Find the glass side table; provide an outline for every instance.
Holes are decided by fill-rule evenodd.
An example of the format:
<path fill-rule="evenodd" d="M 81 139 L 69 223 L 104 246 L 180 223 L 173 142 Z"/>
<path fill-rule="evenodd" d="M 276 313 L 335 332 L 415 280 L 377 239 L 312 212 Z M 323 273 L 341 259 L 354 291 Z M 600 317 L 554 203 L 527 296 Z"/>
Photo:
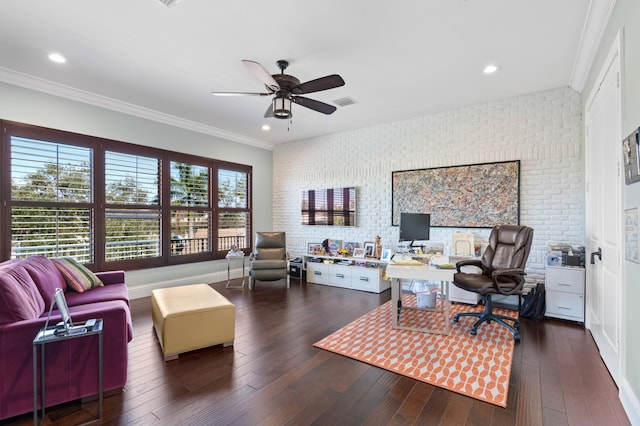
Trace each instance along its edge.
<path fill-rule="evenodd" d="M 227 270 L 228 280 L 225 288 L 234 288 L 239 289 L 244 288 L 246 276 L 245 271 L 245 261 L 246 257 L 243 252 L 241 255 L 226 255 L 227 263 Z M 242 262 L 242 283 L 239 285 L 231 285 L 231 276 L 230 271 L 232 260 L 238 260 Z"/>
<path fill-rule="evenodd" d="M 82 333 L 54 335 L 55 326 L 41 329 L 35 337 L 32 344 L 33 348 L 33 384 L 34 406 L 33 414 L 34 418 L 34 426 L 38 426 L 38 347 L 40 347 L 40 373 L 41 401 L 42 409 L 41 418 L 44 422 L 46 405 L 45 400 L 45 368 L 46 364 L 45 359 L 45 345 L 72 339 L 81 338 L 86 338 L 92 336 L 97 336 L 98 340 L 98 418 L 82 424 L 87 425 L 102 422 L 103 412 L 103 336 L 102 332 L 103 326 L 103 319 L 97 319 L 93 327 Z M 83 324 L 81 323 L 75 326 L 77 328 L 82 328 Z"/>

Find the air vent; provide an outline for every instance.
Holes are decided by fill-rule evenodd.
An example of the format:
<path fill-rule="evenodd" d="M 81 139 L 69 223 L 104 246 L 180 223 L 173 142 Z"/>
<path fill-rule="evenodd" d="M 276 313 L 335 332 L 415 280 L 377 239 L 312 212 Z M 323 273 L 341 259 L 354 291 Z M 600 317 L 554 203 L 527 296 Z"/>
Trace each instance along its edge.
<path fill-rule="evenodd" d="M 171 7 L 175 5 L 181 1 L 179 0 L 156 0 L 159 2 L 163 4 L 168 7 Z"/>
<path fill-rule="evenodd" d="M 350 97 L 345 97 L 333 101 L 335 104 L 341 107 L 343 107 L 354 104 L 357 102 L 352 98 Z"/>

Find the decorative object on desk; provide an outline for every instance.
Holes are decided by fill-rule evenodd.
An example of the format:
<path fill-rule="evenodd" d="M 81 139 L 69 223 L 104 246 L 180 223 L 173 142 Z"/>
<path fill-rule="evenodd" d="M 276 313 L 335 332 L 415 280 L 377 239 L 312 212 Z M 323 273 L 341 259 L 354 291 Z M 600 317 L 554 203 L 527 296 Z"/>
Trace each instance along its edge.
<path fill-rule="evenodd" d="M 353 257 L 358 258 L 365 258 L 365 248 L 356 248 L 353 253 Z"/>
<path fill-rule="evenodd" d="M 628 185 L 640 181 L 640 163 L 638 160 L 640 156 L 639 154 L 640 150 L 640 129 L 637 129 L 623 140 L 623 157 L 625 173 L 625 184 Z"/>
<path fill-rule="evenodd" d="M 342 240 L 325 239 L 322 244 L 322 246 L 324 250 L 326 255 L 336 256 L 341 248 L 342 248 Z"/>
<path fill-rule="evenodd" d="M 384 261 L 388 261 L 391 260 L 392 252 L 393 251 L 389 248 L 386 248 L 382 250 L 382 253 L 380 259 Z"/>
<path fill-rule="evenodd" d="M 375 257 L 375 243 L 373 242 L 364 242 L 365 256 L 368 257 Z"/>
<path fill-rule="evenodd" d="M 392 172 L 392 225 L 398 225 L 401 212 L 431 213 L 431 227 L 491 227 L 497 224 L 519 224 L 519 187 L 520 161 L 511 161 L 414 170 L 398 171 Z"/>
<path fill-rule="evenodd" d="M 390 324 L 391 302 L 389 301 L 313 345 L 326 350 L 467 396 L 502 407 L 506 407 L 514 345 L 514 341 L 508 330 L 502 327 L 495 327 L 476 336 L 469 336 L 467 326 L 453 324 L 449 335 L 422 333 L 393 329 Z M 430 318 L 421 311 L 407 310 L 408 321 L 413 321 L 417 327 L 424 327 Z M 461 304 L 453 304 L 450 313 L 477 311 L 479 308 Z M 417 304 L 415 295 L 403 294 L 403 305 L 409 306 Z M 517 312 L 500 309 L 496 311 L 507 315 L 516 315 Z"/>
<path fill-rule="evenodd" d="M 308 250 L 307 250 L 309 254 L 320 255 L 325 254 L 324 251 L 322 243 L 308 243 Z"/>
<path fill-rule="evenodd" d="M 625 209 L 625 259 L 636 263 L 640 263 L 639 233 L 638 222 L 638 208 Z"/>
<path fill-rule="evenodd" d="M 374 257 L 378 259 L 380 259 L 382 255 L 382 249 L 381 238 L 379 235 L 375 237 L 375 248 Z"/>
<path fill-rule="evenodd" d="M 301 214 L 302 220 L 302 225 L 322 225 L 345 226 L 356 226 L 356 190 L 354 186 L 347 188 L 339 188 L 302 191 L 302 210 Z"/>

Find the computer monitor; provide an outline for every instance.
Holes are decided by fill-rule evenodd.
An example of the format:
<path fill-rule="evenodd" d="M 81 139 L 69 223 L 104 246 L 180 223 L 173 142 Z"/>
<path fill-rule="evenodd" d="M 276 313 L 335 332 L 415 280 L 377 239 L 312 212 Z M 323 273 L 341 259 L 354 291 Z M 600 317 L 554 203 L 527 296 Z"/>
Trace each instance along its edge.
<path fill-rule="evenodd" d="M 430 239 L 430 214 L 424 213 L 400 213 L 400 226 L 399 241 L 409 241 L 412 246 L 414 241 L 425 241 Z"/>

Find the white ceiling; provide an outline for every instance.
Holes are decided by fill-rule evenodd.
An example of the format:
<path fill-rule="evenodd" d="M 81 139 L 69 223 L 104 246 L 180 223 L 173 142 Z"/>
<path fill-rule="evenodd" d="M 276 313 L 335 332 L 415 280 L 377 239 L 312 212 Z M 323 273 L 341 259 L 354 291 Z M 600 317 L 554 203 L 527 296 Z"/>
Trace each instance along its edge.
<path fill-rule="evenodd" d="M 407 0 L 400 1 L 342 0 L 305 1 L 287 0 L 182 0 L 171 8 L 155 0 L 0 0 L 0 80 L 259 146 L 272 147 L 276 144 L 440 112 L 445 110 L 563 86 L 581 91 L 597 43 L 615 0 Z M 327 116 L 294 104 L 292 121 L 262 118 L 270 102 L 268 97 L 213 97 L 211 91 L 264 92 L 264 86 L 241 62 L 242 58 L 257 61 L 273 74 L 278 72 L 276 61 L 283 58 L 291 62 L 287 73 L 306 81 L 337 72 L 347 81 L 343 87 L 304 96 L 332 104 L 338 98 L 351 97 L 357 102 Z M 46 58 L 50 52 L 59 52 L 68 58 L 66 64 L 56 64 Z M 500 67 L 494 75 L 483 75 L 483 67 L 493 62 Z M 260 130 L 263 123 L 271 124 L 271 131 Z"/>

